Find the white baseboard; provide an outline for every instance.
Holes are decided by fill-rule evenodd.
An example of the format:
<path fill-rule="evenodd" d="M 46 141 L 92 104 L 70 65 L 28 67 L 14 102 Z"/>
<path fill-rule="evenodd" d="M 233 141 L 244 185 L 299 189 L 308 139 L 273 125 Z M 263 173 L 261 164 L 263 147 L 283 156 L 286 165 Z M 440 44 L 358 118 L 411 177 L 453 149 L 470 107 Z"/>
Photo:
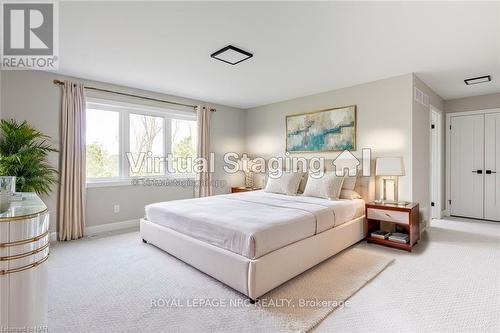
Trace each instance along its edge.
<path fill-rule="evenodd" d="M 100 225 L 85 227 L 85 236 L 91 236 L 107 232 L 119 230 L 132 228 L 139 227 L 140 223 L 140 219 L 132 219 L 134 220 L 129 220 L 110 223 Z"/>
<path fill-rule="evenodd" d="M 108 232 L 114 231 L 139 227 L 140 223 L 140 219 L 132 219 L 134 220 L 129 220 L 110 223 L 99 225 L 86 227 L 84 234 L 86 236 L 92 236 Z M 50 241 L 57 241 L 57 233 L 53 231 L 50 235 Z"/>

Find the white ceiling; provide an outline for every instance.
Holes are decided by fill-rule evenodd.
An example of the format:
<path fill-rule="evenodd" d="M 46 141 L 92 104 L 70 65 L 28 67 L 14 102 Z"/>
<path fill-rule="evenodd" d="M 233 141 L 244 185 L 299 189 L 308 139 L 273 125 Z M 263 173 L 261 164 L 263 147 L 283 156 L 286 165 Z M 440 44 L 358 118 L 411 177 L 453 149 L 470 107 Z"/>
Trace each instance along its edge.
<path fill-rule="evenodd" d="M 243 108 L 247 108 L 340 88 L 411 72 L 415 73 L 445 99 L 500 92 L 500 2 L 423 2 L 419 3 L 397 2 L 382 3 L 300 2 L 219 2 L 215 3 L 175 2 L 61 2 L 60 7 L 60 73 L 90 79 L 198 99 Z M 210 58 L 210 54 L 230 43 L 253 53 L 254 57 L 236 66 L 232 66 Z M 464 78 L 492 74 L 493 82 L 475 86 L 464 86 Z"/>

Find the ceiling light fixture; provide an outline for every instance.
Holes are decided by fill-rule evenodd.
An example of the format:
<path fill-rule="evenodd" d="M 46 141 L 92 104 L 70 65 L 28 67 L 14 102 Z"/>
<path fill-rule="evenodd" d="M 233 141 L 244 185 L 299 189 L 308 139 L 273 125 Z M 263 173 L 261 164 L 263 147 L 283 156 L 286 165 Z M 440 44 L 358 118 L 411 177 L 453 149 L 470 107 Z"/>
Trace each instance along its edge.
<path fill-rule="evenodd" d="M 211 54 L 211 57 L 229 64 L 235 65 L 254 56 L 252 54 L 239 48 L 229 45 Z"/>
<path fill-rule="evenodd" d="M 483 83 L 490 82 L 491 80 L 491 76 L 489 75 L 484 76 L 478 77 L 466 79 L 464 81 L 466 85 L 471 85 Z"/>

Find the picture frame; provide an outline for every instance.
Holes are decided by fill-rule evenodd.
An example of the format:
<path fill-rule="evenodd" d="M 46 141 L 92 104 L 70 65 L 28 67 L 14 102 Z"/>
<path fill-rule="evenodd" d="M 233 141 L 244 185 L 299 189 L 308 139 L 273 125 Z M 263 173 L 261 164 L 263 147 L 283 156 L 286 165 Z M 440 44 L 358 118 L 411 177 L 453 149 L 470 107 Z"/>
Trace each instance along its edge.
<path fill-rule="evenodd" d="M 351 151 L 356 151 L 357 121 L 357 105 L 349 105 L 347 106 L 336 107 L 310 112 L 287 115 L 285 119 L 286 125 L 286 152 L 292 153 L 331 152 L 337 152 L 346 150 Z"/>

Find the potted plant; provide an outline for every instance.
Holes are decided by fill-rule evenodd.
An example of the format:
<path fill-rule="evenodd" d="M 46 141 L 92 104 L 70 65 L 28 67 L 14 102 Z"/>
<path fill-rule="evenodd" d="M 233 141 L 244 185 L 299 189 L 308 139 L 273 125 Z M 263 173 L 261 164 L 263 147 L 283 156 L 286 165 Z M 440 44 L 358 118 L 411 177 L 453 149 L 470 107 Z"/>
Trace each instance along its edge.
<path fill-rule="evenodd" d="M 50 138 L 29 125 L 26 121 L 20 122 L 12 120 L 0 120 L 0 176 L 15 176 L 16 188 L 16 192 L 35 192 L 39 194 L 47 194 L 51 191 L 51 186 L 57 182 L 57 171 L 47 163 L 47 157 L 50 152 L 58 152 L 47 142 Z"/>

